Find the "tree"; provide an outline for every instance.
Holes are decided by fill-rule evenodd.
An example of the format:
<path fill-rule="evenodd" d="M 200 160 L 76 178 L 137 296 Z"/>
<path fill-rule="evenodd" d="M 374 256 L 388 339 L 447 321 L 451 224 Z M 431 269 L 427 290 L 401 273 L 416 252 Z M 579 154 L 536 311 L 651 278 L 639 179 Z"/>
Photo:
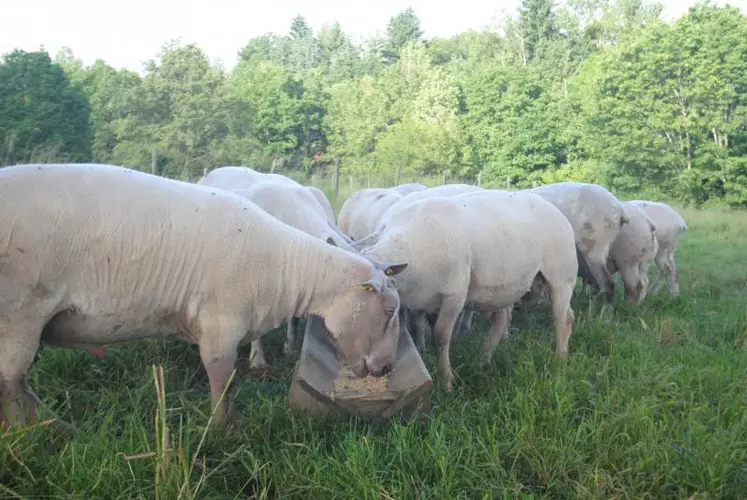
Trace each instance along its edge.
<path fill-rule="evenodd" d="M 426 164 L 428 131 L 423 124 L 413 120 L 408 120 L 391 125 L 380 138 L 376 146 L 375 153 L 377 164 L 382 170 L 389 174 L 389 182 L 395 185 L 402 182 L 402 175 L 409 176 L 417 176 L 423 174 Z"/>
<path fill-rule="evenodd" d="M 320 32 L 318 37 L 321 53 L 321 66 L 325 68 L 328 81 L 332 83 L 361 76 L 363 72 L 361 67 L 359 49 L 355 47 L 342 30 L 340 23 L 336 23 L 330 28 L 323 28 Z"/>
<path fill-rule="evenodd" d="M 662 4 L 655 2 L 643 2 L 643 0 L 569 0 L 568 5 L 572 16 L 578 24 L 578 28 L 589 48 L 593 50 L 604 50 L 616 46 L 622 39 L 624 35 L 630 35 L 638 29 L 642 29 L 652 23 L 656 24 L 663 8 Z"/>
<path fill-rule="evenodd" d="M 301 78 L 305 72 L 315 67 L 321 63 L 321 49 L 318 41 L 313 37 L 313 33 L 303 17 L 299 15 L 294 18 L 290 29 L 290 33 L 286 42 L 288 49 L 285 64 L 293 73 L 296 78 Z"/>
<path fill-rule="evenodd" d="M 143 167 L 150 164 L 153 148 L 157 152 L 159 160 L 157 173 L 188 180 L 199 177 L 205 167 L 213 167 L 216 160 L 211 149 L 214 144 L 225 139 L 228 133 L 227 122 L 227 102 L 223 94 L 223 76 L 209 62 L 204 53 L 197 46 L 172 43 L 163 47 L 158 60 L 149 62 L 141 85 L 137 86 L 131 96 L 136 103 L 135 112 L 120 124 L 120 141 L 114 151 L 113 158 L 128 158 L 137 166 Z"/>
<path fill-rule="evenodd" d="M 254 132 L 264 150 L 264 154 L 272 169 L 276 168 L 285 158 L 299 151 L 299 138 L 301 126 L 299 119 L 301 113 L 303 91 L 300 83 L 294 79 L 286 68 L 268 61 L 261 61 L 256 64 L 240 63 L 231 74 L 229 80 L 229 94 L 238 101 L 243 102 L 252 110 Z"/>
<path fill-rule="evenodd" d="M 264 169 L 296 169 L 307 174 L 338 160 L 342 171 L 382 182 L 402 181 L 405 176 L 474 179 L 478 174 L 486 184 L 503 186 L 507 179 L 516 186 L 573 179 L 602 184 L 618 192 L 657 197 L 661 191 L 697 203 L 713 200 L 736 206 L 747 206 L 747 36 L 745 16 L 739 10 L 700 3 L 674 22 L 660 20 L 661 5 L 643 0 L 523 0 L 520 7 L 502 20 L 497 30 L 467 31 L 445 39 L 424 40 L 418 18 L 410 7 L 390 18 L 385 35 L 354 43 L 338 23 L 325 26 L 316 35 L 301 15 L 293 17 L 285 34 L 267 33 L 249 40 L 239 53 L 239 63 L 227 76 L 194 45 L 169 44 L 146 67 L 144 76 L 110 67 L 101 60 L 86 68 L 69 49 L 60 50 L 53 63 L 34 60 L 33 71 L 8 72 L 9 63 L 2 64 L 0 132 L 6 161 L 41 156 L 40 151 L 52 151 L 48 159 L 65 161 L 73 156 L 148 169 L 155 149 L 158 174 L 192 180 L 205 168 L 221 164 L 245 164 Z M 60 112 L 62 87 L 87 99 L 90 115 Z M 49 76 L 55 71 L 69 80 L 66 84 Z M 66 124 L 77 115 L 81 126 Z M 17 80 L 35 90 L 27 93 Z"/>
<path fill-rule="evenodd" d="M 411 8 L 408 8 L 392 17 L 387 27 L 387 38 L 383 52 L 384 58 L 390 62 L 394 62 L 399 58 L 400 50 L 409 43 L 421 40 L 423 32 L 420 28 L 420 21 Z"/>
<path fill-rule="evenodd" d="M 566 161 L 565 150 L 561 141 L 560 122 L 549 115 L 552 102 L 551 95 L 543 85 L 543 72 L 540 67 L 528 66 L 509 68 L 485 68 L 470 79 L 465 89 L 467 109 L 466 128 L 473 154 L 488 183 L 503 185 L 508 177 L 512 184 L 526 186 L 541 180 L 544 172 L 555 169 Z"/>
<path fill-rule="evenodd" d="M 744 111 L 747 100 L 747 76 L 743 62 L 747 56 L 747 20 L 735 9 L 698 5 L 672 25 L 660 23 L 621 43 L 617 48 L 590 62 L 582 75 L 588 97 L 583 101 L 587 127 L 599 133 L 588 133 L 588 151 L 606 160 L 613 169 L 609 179 L 611 185 L 633 190 L 643 181 L 673 191 L 682 197 L 699 203 L 713 197 L 724 197 L 732 203 L 740 203 L 743 178 L 740 153 L 746 125 Z M 736 168 L 730 176 L 732 165 Z"/>
<path fill-rule="evenodd" d="M 282 47 L 282 41 L 275 35 L 271 34 L 267 34 L 250 39 L 246 46 L 239 51 L 239 60 L 249 62 L 270 61 L 282 64 L 283 60 Z"/>
<path fill-rule="evenodd" d="M 5 164 L 41 160 L 47 158 L 64 158 L 70 161 L 84 161 L 90 159 L 90 144 L 91 130 L 89 122 L 90 107 L 86 96 L 71 84 L 67 75 L 60 65 L 53 63 L 47 51 L 29 52 L 15 50 L 5 57 L 0 67 L 0 157 Z"/>
<path fill-rule="evenodd" d="M 432 62 L 437 65 L 460 65 L 464 63 L 469 63 L 473 66 L 479 63 L 491 63 L 506 64 L 504 53 L 506 46 L 505 41 L 495 33 L 484 31 L 477 31 L 469 30 L 448 39 L 433 39 L 428 42 L 428 51 L 431 55 Z"/>
<path fill-rule="evenodd" d="M 328 144 L 328 127 L 325 121 L 330 96 L 326 80 L 321 69 L 315 68 L 308 72 L 302 83 L 302 92 L 299 105 L 300 123 L 298 136 L 300 152 L 303 156 L 302 162 L 306 170 L 310 170 L 313 165 L 313 159 L 317 158 L 325 152 Z"/>
<path fill-rule="evenodd" d="M 312 31 L 306 22 L 304 16 L 298 15 L 293 18 L 290 30 L 290 35 L 291 39 L 296 40 L 306 40 L 312 37 Z"/>
<path fill-rule="evenodd" d="M 522 57 L 525 64 L 530 61 L 541 56 L 546 45 L 557 36 L 558 32 L 555 15 L 553 8 L 553 0 L 523 0 L 519 9 L 520 14 L 519 21 L 521 36 L 521 42 Z"/>
<path fill-rule="evenodd" d="M 120 131 L 125 130 L 132 123 L 130 119 L 137 111 L 136 91 L 141 84 L 141 79 L 138 74 L 127 70 L 116 70 L 101 60 L 97 60 L 92 66 L 85 68 L 81 62 L 73 57 L 71 51 L 62 51 L 56 57 L 69 76 L 73 85 L 87 95 L 91 106 L 90 119 L 93 134 L 91 148 L 93 162 L 116 163 L 120 160 L 127 162 L 127 158 L 115 158 L 114 152 L 122 138 Z"/>
<path fill-rule="evenodd" d="M 373 153 L 376 147 L 376 142 L 387 126 L 387 104 L 384 93 L 376 79 L 370 76 L 365 76 L 360 79 L 336 84 L 330 89 L 330 98 L 327 116 L 329 127 L 329 150 L 332 157 L 343 160 L 343 169 L 348 172 L 359 173 L 369 172 L 374 158 Z"/>

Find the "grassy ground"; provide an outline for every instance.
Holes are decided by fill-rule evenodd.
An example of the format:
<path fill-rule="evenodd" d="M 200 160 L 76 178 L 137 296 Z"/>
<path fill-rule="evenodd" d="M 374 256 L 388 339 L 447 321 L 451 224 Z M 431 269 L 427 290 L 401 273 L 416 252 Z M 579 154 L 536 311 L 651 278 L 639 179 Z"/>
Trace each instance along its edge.
<path fill-rule="evenodd" d="M 500 347 L 489 371 L 480 370 L 477 360 L 485 326 L 478 322 L 477 334 L 454 342 L 451 359 L 458 377 L 454 392 L 446 395 L 437 383 L 432 390 L 433 415 L 425 422 L 366 424 L 360 422 L 314 423 L 291 413 L 286 404 L 292 362 L 281 358 L 282 332 L 274 333 L 267 350 L 274 367 L 267 375 L 247 373 L 245 352 L 237 377 L 243 426 L 227 435 L 203 430 L 209 414 L 208 384 L 195 347 L 177 342 L 148 341 L 109 347 L 107 359 L 95 361 L 83 352 L 44 348 L 29 378 L 49 406 L 79 429 L 73 440 L 47 426 L 0 436 L 0 498 L 40 496 L 102 498 L 176 498 L 180 495 L 207 498 L 397 498 L 691 498 L 745 498 L 747 494 L 747 308 L 747 213 L 685 211 L 689 226 L 677 254 L 682 298 L 671 302 L 665 294 L 648 299 L 640 309 L 629 307 L 619 295 L 613 312 L 579 293 L 573 299 L 576 321 L 567 364 L 552 363 L 554 340 L 548 309 L 515 313 L 512 334 Z M 164 364 L 166 424 L 171 434 L 164 453 L 155 416 L 161 414 L 151 365 Z M 435 372 L 435 358 L 431 347 L 425 364 Z"/>

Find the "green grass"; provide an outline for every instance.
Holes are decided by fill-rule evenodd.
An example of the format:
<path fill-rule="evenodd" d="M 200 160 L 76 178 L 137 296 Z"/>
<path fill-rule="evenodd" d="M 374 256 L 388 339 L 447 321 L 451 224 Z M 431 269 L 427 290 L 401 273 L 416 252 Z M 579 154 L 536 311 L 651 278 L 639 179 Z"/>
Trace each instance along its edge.
<path fill-rule="evenodd" d="M 515 313 L 511 336 L 498 348 L 492 368 L 482 371 L 477 360 L 486 325 L 477 320 L 477 334 L 454 342 L 451 361 L 458 375 L 453 393 L 445 394 L 437 382 L 431 390 L 433 413 L 424 423 L 311 422 L 289 411 L 286 401 L 292 362 L 281 358 L 283 331 L 272 334 L 267 351 L 274 370 L 263 376 L 248 374 L 245 350 L 237 374 L 242 425 L 227 435 L 203 429 L 210 415 L 208 384 L 196 347 L 175 341 L 146 341 L 109 347 L 106 359 L 97 362 L 81 351 L 42 349 L 29 378 L 48 406 L 80 431 L 71 439 L 48 425 L 0 436 L 0 497 L 157 498 L 189 498 L 348 498 L 352 499 L 553 498 L 746 498 L 747 486 L 747 213 L 683 210 L 689 225 L 676 256 L 680 274 L 681 300 L 671 302 L 666 294 L 649 298 L 639 310 L 624 303 L 620 289 L 614 310 L 605 309 L 579 292 L 573 300 L 576 317 L 567 363 L 553 363 L 554 336 L 548 308 Z M 165 412 L 160 408 L 151 365 L 164 365 Z M 156 416 L 171 432 L 164 451 L 157 433 Z M 431 346 L 425 364 L 435 372 L 435 355 Z"/>

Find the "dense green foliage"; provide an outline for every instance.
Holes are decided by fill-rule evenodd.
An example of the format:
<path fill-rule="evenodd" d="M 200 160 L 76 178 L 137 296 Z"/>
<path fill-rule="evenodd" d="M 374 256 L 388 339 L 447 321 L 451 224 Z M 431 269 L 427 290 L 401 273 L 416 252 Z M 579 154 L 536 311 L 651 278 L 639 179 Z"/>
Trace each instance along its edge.
<path fill-rule="evenodd" d="M 247 349 L 243 349 L 236 378 L 242 422 L 233 433 L 207 432 L 205 443 L 199 446 L 210 411 L 209 384 L 196 347 L 180 341 L 142 341 L 108 346 L 106 359 L 96 361 L 83 351 L 43 347 L 28 378 L 50 408 L 77 427 L 79 433 L 71 439 L 46 426 L 0 434 L 0 498 L 168 498 L 397 499 L 576 498 L 739 499 L 747 493 L 747 333 L 745 328 L 747 217 L 744 213 L 690 209 L 681 212 L 690 225 L 677 250 L 681 299 L 671 300 L 664 294 L 648 297 L 639 309 L 625 303 L 620 286 L 613 309 L 603 308 L 578 290 L 571 303 L 577 314 L 566 364 L 553 363 L 554 340 L 550 307 L 514 312 L 511 335 L 501 343 L 491 368 L 481 370 L 478 359 L 487 328 L 477 320 L 474 336 L 454 339 L 451 358 L 457 377 L 454 391 L 445 394 L 437 380 L 431 390 L 433 413 L 422 425 L 415 421 L 374 425 L 353 421 L 314 423 L 288 409 L 287 399 L 293 360 L 281 357 L 284 329 L 267 334 L 267 353 L 274 367 L 264 374 L 247 372 Z M 165 414 L 160 412 L 150 364 L 163 364 L 165 373 Z M 429 345 L 425 365 L 435 373 L 435 347 Z M 163 448 L 160 434 L 162 414 L 170 432 Z"/>
<path fill-rule="evenodd" d="M 314 34 L 301 15 L 294 18 L 287 35 L 269 34 L 254 38 L 238 51 L 239 63 L 229 72 L 213 66 L 195 45 L 169 45 L 139 73 L 111 68 L 102 60 L 86 68 L 66 50 L 51 63 L 46 53 L 12 52 L 0 67 L 0 162 L 9 163 L 52 157 L 109 162 L 192 180 L 205 169 L 232 163 L 306 175 L 328 175 L 337 164 L 344 174 L 383 184 L 426 177 L 520 187 L 565 179 L 602 183 L 616 192 L 656 191 L 698 204 L 710 201 L 742 206 L 747 204 L 747 20 L 737 8 L 699 4 L 673 23 L 660 20 L 660 7 L 644 5 L 641 0 L 571 0 L 559 8 L 550 0 L 524 0 L 513 18 L 504 19 L 500 32 L 469 31 L 448 39 L 425 40 L 416 14 L 410 8 L 392 17 L 384 37 L 356 46 L 337 23 Z"/>
<path fill-rule="evenodd" d="M 90 156 L 90 142 L 89 105 L 85 95 L 70 83 L 69 77 L 59 65 L 54 65 L 46 52 L 26 53 L 16 50 L 5 57 L 0 69 L 0 157 L 7 163 L 14 163 L 27 157 L 33 157 L 45 151 L 63 156 L 73 161 L 84 159 Z"/>

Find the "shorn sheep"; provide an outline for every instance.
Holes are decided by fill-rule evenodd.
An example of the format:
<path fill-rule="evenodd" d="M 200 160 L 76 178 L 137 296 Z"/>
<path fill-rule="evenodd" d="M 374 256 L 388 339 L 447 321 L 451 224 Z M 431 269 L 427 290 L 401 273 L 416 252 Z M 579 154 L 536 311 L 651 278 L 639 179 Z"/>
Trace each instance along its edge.
<path fill-rule="evenodd" d="M 169 334 L 198 345 L 209 380 L 217 425 L 224 424 L 238 417 L 231 393 L 218 405 L 219 398 L 235 366 L 238 346 L 255 339 L 292 317 L 312 314 L 322 317 L 343 360 L 349 363 L 356 376 L 382 375 L 394 361 L 400 332 L 399 297 L 391 277 L 406 269 L 406 263 L 377 265 L 359 255 L 341 249 L 284 224 L 250 202 L 220 190 L 164 178 L 107 164 L 18 165 L 0 169 L 0 421 L 12 425 L 36 420 L 37 399 L 25 379 L 41 343 L 84 350 L 100 356 L 106 344 Z"/>

